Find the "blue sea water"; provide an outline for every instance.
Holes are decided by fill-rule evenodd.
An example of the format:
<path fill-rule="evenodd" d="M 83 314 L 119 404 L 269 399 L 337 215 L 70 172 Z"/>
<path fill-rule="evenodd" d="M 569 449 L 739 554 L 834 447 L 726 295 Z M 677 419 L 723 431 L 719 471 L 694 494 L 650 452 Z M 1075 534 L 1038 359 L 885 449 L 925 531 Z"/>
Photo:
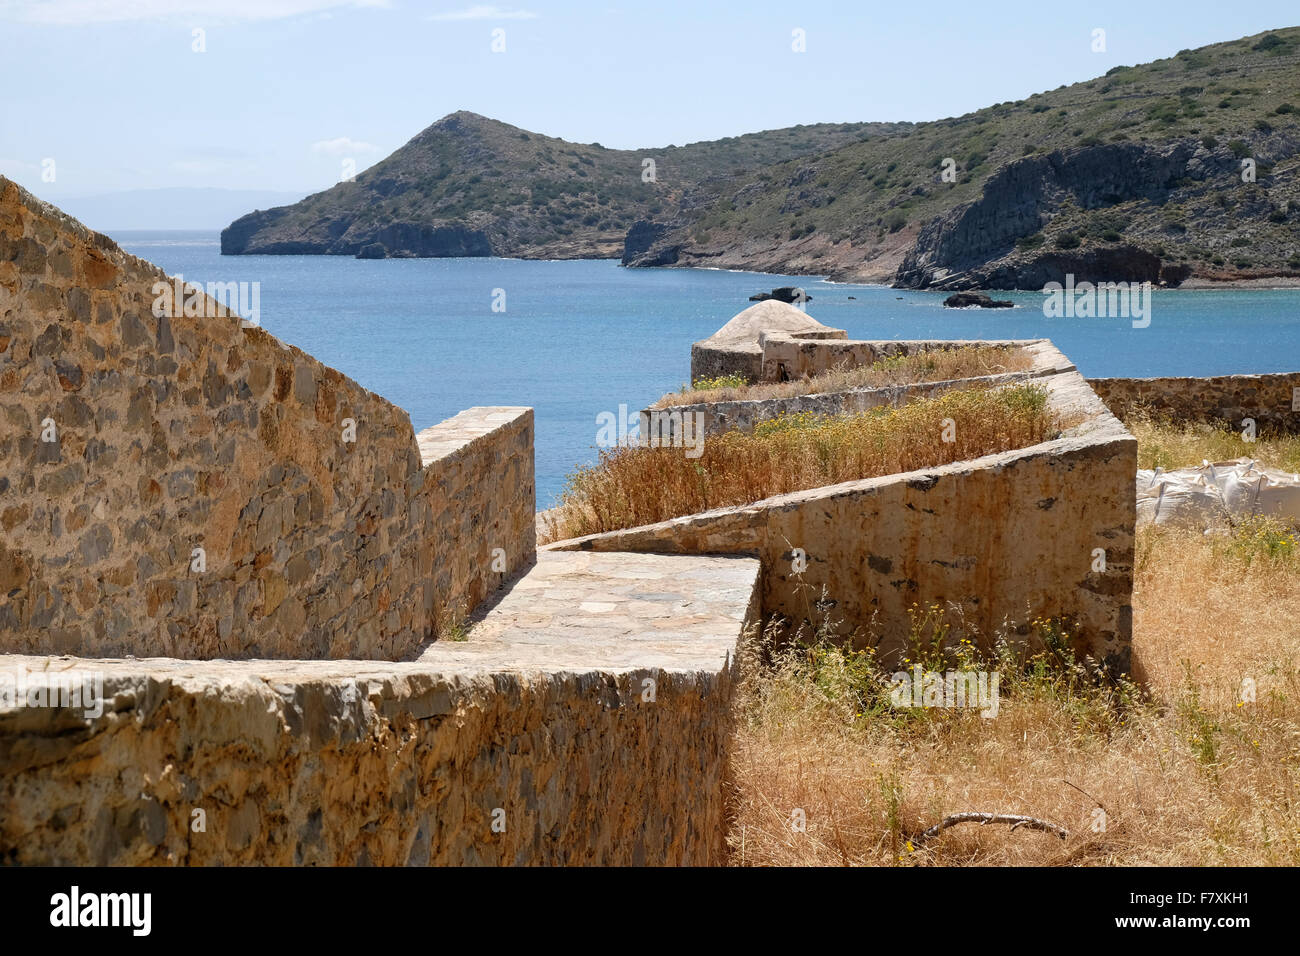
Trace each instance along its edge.
<path fill-rule="evenodd" d="M 802 285 L 812 297 L 808 314 L 857 338 L 1051 338 L 1087 376 L 1203 375 L 1300 370 L 1300 290 L 1155 291 L 1149 328 L 1136 328 L 1125 318 L 1045 318 L 1040 293 L 1006 293 L 1017 305 L 1011 310 L 944 310 L 942 293 L 900 291 L 880 286 L 836 284 L 806 277 L 685 269 L 628 270 L 609 260 L 547 261 L 492 259 L 361 260 L 319 256 L 221 256 L 217 234 L 208 232 L 121 232 L 113 235 L 125 249 L 193 282 L 260 282 L 260 325 L 407 410 L 417 431 L 473 405 L 527 405 L 535 407 L 538 508 L 549 507 L 574 465 L 594 461 L 598 413 L 638 410 L 688 380 L 690 347 L 748 305 L 748 295 L 782 285 Z M 504 290 L 504 313 L 492 309 Z"/>

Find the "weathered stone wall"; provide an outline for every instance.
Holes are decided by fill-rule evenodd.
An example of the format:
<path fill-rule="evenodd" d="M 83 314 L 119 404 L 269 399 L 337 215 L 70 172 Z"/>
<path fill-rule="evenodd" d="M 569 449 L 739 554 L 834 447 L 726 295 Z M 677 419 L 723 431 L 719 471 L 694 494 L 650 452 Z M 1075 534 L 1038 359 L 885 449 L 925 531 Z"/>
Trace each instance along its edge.
<path fill-rule="evenodd" d="M 819 340 L 806 336 L 793 336 L 783 333 L 763 333 L 760 337 L 762 352 L 760 382 L 778 382 L 811 377 L 839 367 L 848 368 L 870 366 L 883 359 L 975 345 L 1014 347 L 1039 347 L 1048 349 L 1063 368 L 1074 368 L 1047 340 L 934 341 L 930 340 Z"/>
<path fill-rule="evenodd" d="M 1075 369 L 1072 364 L 1047 340 L 1027 340 L 1016 344 L 1032 357 L 1033 365 L 1024 371 L 947 381 L 839 390 L 781 398 L 705 402 L 643 409 L 639 416 L 639 435 L 664 438 L 678 434 L 681 422 L 689 420 L 693 429 L 698 423 L 704 436 L 716 435 L 730 429 L 752 430 L 756 424 L 782 416 L 806 413 L 831 416 L 860 413 L 884 406 L 898 406 L 917 400 L 936 397 L 955 388 L 986 387 L 1010 382 L 1025 381 Z M 883 348 L 894 344 L 910 346 L 918 343 L 881 343 L 847 343 Z M 876 360 L 873 353 L 867 356 L 870 364 Z"/>
<path fill-rule="evenodd" d="M 429 608 L 438 627 L 464 619 L 490 592 L 502 587 L 515 572 L 534 563 L 536 555 L 536 528 L 533 412 L 530 408 L 474 407 L 419 433 L 416 438 L 425 474 L 413 478 L 429 511 L 419 537 L 421 573 L 431 581 L 433 598 Z"/>
<path fill-rule="evenodd" d="M 987 645 L 1006 624 L 1021 628 L 1035 617 L 1065 617 L 1081 625 L 1075 648 L 1118 670 L 1127 670 L 1130 658 L 1132 569 L 1135 517 L 1136 440 L 1109 414 L 1075 371 L 1044 378 L 1054 409 L 1083 417 L 1083 422 L 1055 441 L 947 466 L 805 491 L 647 526 L 557 542 L 545 550 L 637 550 L 679 553 L 754 553 L 763 561 L 763 614 L 818 621 L 828 615 L 842 633 L 872 630 L 887 661 L 904 649 L 912 603 L 956 604 L 966 625 L 956 627 L 952 637 L 973 636 Z M 794 573 L 794 548 L 806 554 L 807 570 Z M 1094 571 L 1095 549 L 1104 551 L 1105 571 Z"/>
<path fill-rule="evenodd" d="M 507 574 L 532 559 L 520 529 L 533 513 L 531 412 L 516 409 L 513 425 L 492 424 L 476 452 L 443 463 L 423 462 L 406 413 L 257 327 L 247 327 L 209 298 L 194 299 L 201 316 L 158 307 L 155 283 L 170 281 L 160 272 L 0 177 L 0 629 L 0 649 L 19 652 L 224 658 L 403 657 L 429 638 L 441 605 L 474 604 L 490 579 L 477 563 L 483 540 L 440 536 L 482 530 L 507 551 Z M 474 556 L 455 551 L 463 541 Z"/>
<path fill-rule="evenodd" d="M 721 861 L 727 750 L 738 638 L 757 612 L 758 562 L 740 557 L 547 554 L 463 641 L 437 641 L 412 662 L 101 660 L 0 655 L 0 748 L 0 863 L 29 865 L 356 865 L 714 864 Z M 103 696 L 73 707 L 15 694 L 19 684 L 53 674 L 98 674 Z M 575 591 L 604 603 L 583 607 L 569 596 Z"/>
<path fill-rule="evenodd" d="M 64 660 L 63 665 L 106 670 L 111 712 L 90 723 L 65 710 L 27 708 L 0 713 L 0 859 L 7 864 L 46 865 L 238 865 L 710 864 L 718 862 L 721 848 L 722 782 L 732 673 L 591 672 L 437 674 L 410 664 L 344 668 L 331 664 L 227 664 L 198 671 L 188 662 L 106 662 Z M 642 703 L 642 679 L 656 679 L 656 703 Z M 492 832 L 494 809 L 502 808 L 505 833 Z M 205 831 L 191 830 L 196 808 L 205 814 Z"/>
<path fill-rule="evenodd" d="M 790 334 L 800 338 L 846 338 L 846 331 L 827 327 L 795 306 L 775 300 L 766 300 L 749 307 L 736 315 L 713 335 L 693 344 L 691 354 L 691 381 L 726 375 L 740 374 L 751 382 L 759 380 L 762 369 L 762 350 L 759 337 L 765 330 Z"/>
<path fill-rule="evenodd" d="M 664 444 L 680 435 L 711 437 L 733 429 L 750 431 L 757 424 L 787 415 L 811 414 L 829 416 L 858 414 L 885 406 L 899 407 L 912 401 L 934 398 L 950 390 L 1028 380 L 1033 376 L 1028 372 L 974 378 L 883 387 L 861 388 L 777 398 L 750 400 L 727 400 L 648 408 L 640 411 L 638 435 L 649 436 Z"/>
<path fill-rule="evenodd" d="M 1089 384 L 1113 413 L 1124 419 L 1139 409 L 1147 410 L 1155 417 L 1180 423 L 1221 422 L 1236 430 L 1243 428 L 1243 419 L 1254 418 L 1259 429 L 1292 434 L 1300 430 L 1300 372 L 1202 377 L 1106 378 L 1089 379 Z"/>

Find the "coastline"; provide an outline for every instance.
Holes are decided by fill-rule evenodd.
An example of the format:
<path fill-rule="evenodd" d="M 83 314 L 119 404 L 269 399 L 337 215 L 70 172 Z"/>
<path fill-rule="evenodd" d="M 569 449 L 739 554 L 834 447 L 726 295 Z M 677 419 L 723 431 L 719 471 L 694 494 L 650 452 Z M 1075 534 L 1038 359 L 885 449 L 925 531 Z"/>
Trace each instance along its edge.
<path fill-rule="evenodd" d="M 946 292 L 938 289 L 919 289 L 895 284 L 877 269 L 839 269 L 822 272 L 802 272 L 793 264 L 787 264 L 784 268 L 774 265 L 764 268 L 749 268 L 739 265 L 706 265 L 702 263 L 679 262 L 652 266 L 622 266 L 627 269 L 714 271 L 740 274 L 767 275 L 822 281 L 834 285 L 888 288 L 914 292 Z M 1300 289 L 1300 275 L 1284 275 L 1214 278 L 1192 275 L 1176 286 L 1159 286 L 1160 291 L 1199 291 L 1256 289 L 1265 291 L 1276 290 Z M 622 262 L 619 255 L 590 255 L 585 251 L 569 255 L 510 255 L 431 257 L 399 256 L 386 258 L 414 259 L 423 258 L 458 258 L 548 262 L 587 261 Z M 221 256 L 264 255 L 326 256 L 330 253 L 230 253 L 223 250 Z M 1042 291 L 1037 289 L 1010 289 L 989 287 L 978 290 L 991 293 L 1032 292 Z M 150 230 L 131 230 L 142 234 Z M 171 230 L 176 231 L 208 231 L 204 230 Z"/>
<path fill-rule="evenodd" d="M 1300 289 L 1300 276 L 1279 276 L 1275 277 L 1256 277 L 1218 280 L 1190 277 L 1172 291 L 1205 291 L 1237 289 L 1279 290 Z"/>

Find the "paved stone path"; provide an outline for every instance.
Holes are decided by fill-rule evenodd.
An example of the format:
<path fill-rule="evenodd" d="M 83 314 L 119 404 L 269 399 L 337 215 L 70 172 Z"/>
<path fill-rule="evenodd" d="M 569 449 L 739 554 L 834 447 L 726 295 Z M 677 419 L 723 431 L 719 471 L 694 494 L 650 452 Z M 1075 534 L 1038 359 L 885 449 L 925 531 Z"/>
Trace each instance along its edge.
<path fill-rule="evenodd" d="M 716 672 L 733 654 L 757 588 L 759 561 L 747 557 L 643 554 L 639 553 L 539 552 L 537 564 L 515 582 L 497 604 L 474 615 L 466 642 L 439 641 L 425 649 L 418 662 L 439 667 L 489 658 L 496 667 L 544 666 L 550 669 L 654 669 Z"/>

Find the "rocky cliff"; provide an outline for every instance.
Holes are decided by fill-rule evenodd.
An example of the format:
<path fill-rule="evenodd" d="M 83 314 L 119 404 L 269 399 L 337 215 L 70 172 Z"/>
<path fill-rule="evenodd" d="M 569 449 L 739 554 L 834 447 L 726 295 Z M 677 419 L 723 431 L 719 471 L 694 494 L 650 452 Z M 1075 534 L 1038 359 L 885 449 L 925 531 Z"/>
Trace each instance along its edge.
<path fill-rule="evenodd" d="M 1174 285 L 1185 276 L 1207 281 L 1300 275 L 1300 191 L 1293 173 L 1300 165 L 1300 29 L 1293 28 L 1191 50 L 1141 66 L 1117 66 L 1096 79 L 1008 102 L 761 169 L 718 191 L 711 204 L 671 209 L 638 225 L 625 244 L 624 263 L 754 269 L 926 288 L 1037 288 L 1071 270 L 1081 279 L 1145 279 Z"/>
<path fill-rule="evenodd" d="M 1037 235 L 1063 212 L 1101 210 L 1126 204 L 1146 209 L 1163 206 L 1183 183 L 1193 188 L 1216 176 L 1231 182 L 1237 165 L 1228 149 L 1210 150 L 1193 141 L 1182 141 L 1157 147 L 1126 143 L 1104 145 L 1031 157 L 1008 164 L 987 180 L 980 199 L 958 206 L 923 226 L 897 273 L 896 285 L 917 288 L 963 289 L 982 288 L 1037 289 L 1072 272 L 1079 281 L 1181 281 L 1186 271 L 1152 252 L 1131 244 L 1105 245 L 1076 252 L 1060 250 L 1038 252 L 1034 243 L 1018 252 L 1017 242 Z"/>

